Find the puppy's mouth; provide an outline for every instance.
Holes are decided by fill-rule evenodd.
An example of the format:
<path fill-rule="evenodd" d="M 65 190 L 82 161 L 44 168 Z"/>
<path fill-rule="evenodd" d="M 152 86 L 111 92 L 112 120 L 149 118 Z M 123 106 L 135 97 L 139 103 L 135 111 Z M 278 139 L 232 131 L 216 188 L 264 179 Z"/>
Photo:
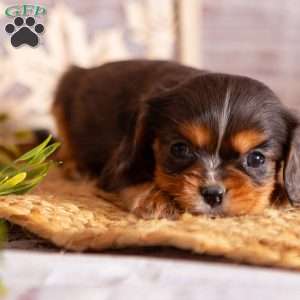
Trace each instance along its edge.
<path fill-rule="evenodd" d="M 222 204 L 216 207 L 212 207 L 204 202 L 202 198 L 200 196 L 197 202 L 199 202 L 192 207 L 189 207 L 185 210 L 188 212 L 194 215 L 199 215 L 218 216 L 226 216 L 226 213 Z"/>
<path fill-rule="evenodd" d="M 181 197 L 171 197 L 177 204 L 180 209 L 182 212 L 186 212 L 194 215 L 198 215 L 219 216 L 225 216 L 227 215 L 224 204 L 222 202 L 220 205 L 213 207 L 206 203 L 202 197 L 201 196 L 197 196 L 195 200 L 192 201 L 187 204 L 185 200 L 181 199 L 179 198 Z"/>

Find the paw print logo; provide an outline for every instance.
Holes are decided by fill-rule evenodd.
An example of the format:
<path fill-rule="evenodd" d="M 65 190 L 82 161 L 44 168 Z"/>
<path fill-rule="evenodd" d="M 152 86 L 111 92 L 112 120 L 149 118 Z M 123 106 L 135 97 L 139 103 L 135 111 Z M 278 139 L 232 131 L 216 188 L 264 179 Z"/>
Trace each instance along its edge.
<path fill-rule="evenodd" d="M 22 46 L 20 45 L 26 44 L 32 47 L 34 47 L 38 45 L 39 41 L 39 35 L 43 33 L 44 31 L 44 26 L 41 24 L 36 24 L 35 18 L 31 17 L 27 17 L 24 23 L 24 18 L 20 17 L 16 17 L 14 20 L 14 24 L 10 23 L 6 25 L 5 30 L 7 33 L 11 35 L 11 42 L 12 46 L 17 47 Z"/>

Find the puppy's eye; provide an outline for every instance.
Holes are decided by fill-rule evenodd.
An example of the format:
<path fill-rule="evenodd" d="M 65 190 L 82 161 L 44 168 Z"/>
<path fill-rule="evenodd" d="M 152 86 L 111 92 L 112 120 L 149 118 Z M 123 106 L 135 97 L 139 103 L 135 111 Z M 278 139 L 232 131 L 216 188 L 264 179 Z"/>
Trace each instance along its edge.
<path fill-rule="evenodd" d="M 172 145 L 171 145 L 170 149 L 170 153 L 176 158 L 183 159 L 188 158 L 191 154 L 190 148 L 189 147 L 186 143 L 182 142 L 179 142 Z"/>
<path fill-rule="evenodd" d="M 265 162 L 265 157 L 261 152 L 257 151 L 252 151 L 247 157 L 247 164 L 248 166 L 253 168 L 257 168 L 264 164 Z"/>

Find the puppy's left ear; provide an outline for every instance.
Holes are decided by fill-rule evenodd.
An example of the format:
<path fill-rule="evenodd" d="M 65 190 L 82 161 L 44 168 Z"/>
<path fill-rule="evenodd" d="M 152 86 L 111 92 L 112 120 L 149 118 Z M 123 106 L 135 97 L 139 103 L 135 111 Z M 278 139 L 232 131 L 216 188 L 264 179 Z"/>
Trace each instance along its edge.
<path fill-rule="evenodd" d="M 300 127 L 299 125 L 293 129 L 290 140 L 289 150 L 285 161 L 284 172 L 283 174 L 284 178 L 284 183 L 287 194 L 290 201 L 292 205 L 296 206 L 300 206 Z"/>
<path fill-rule="evenodd" d="M 152 169 L 154 166 L 154 160 L 152 147 L 153 135 L 150 119 L 149 105 L 146 103 L 141 105 L 137 111 L 133 112 L 128 112 L 126 115 L 128 119 L 128 132 L 124 136 L 110 159 L 105 166 L 100 177 L 99 186 L 103 189 L 109 191 L 116 191 L 133 184 L 137 184 L 137 182 L 149 180 L 152 178 Z"/>

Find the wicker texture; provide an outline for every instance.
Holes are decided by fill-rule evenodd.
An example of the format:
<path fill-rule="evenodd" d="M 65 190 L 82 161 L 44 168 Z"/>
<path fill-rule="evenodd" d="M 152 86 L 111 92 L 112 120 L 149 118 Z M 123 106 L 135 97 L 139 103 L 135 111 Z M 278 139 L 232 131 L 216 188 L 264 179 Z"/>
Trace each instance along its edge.
<path fill-rule="evenodd" d="M 227 218 L 210 218 L 206 216 L 192 216 L 185 213 L 178 221 L 158 220 L 141 220 L 132 215 L 97 197 L 93 184 L 86 181 L 74 182 L 64 180 L 59 172 L 53 171 L 47 178 L 42 185 L 29 195 L 21 196 L 9 196 L 1 198 L 0 217 L 22 226 L 28 230 L 52 242 L 57 246 L 76 251 L 97 250 L 135 246 L 148 246 L 152 245 L 171 246 L 183 249 L 189 249 L 200 254 L 223 256 L 232 260 L 254 264 L 300 269 L 300 210 L 290 208 L 276 209 L 267 209 L 263 216 L 250 216 Z"/>

